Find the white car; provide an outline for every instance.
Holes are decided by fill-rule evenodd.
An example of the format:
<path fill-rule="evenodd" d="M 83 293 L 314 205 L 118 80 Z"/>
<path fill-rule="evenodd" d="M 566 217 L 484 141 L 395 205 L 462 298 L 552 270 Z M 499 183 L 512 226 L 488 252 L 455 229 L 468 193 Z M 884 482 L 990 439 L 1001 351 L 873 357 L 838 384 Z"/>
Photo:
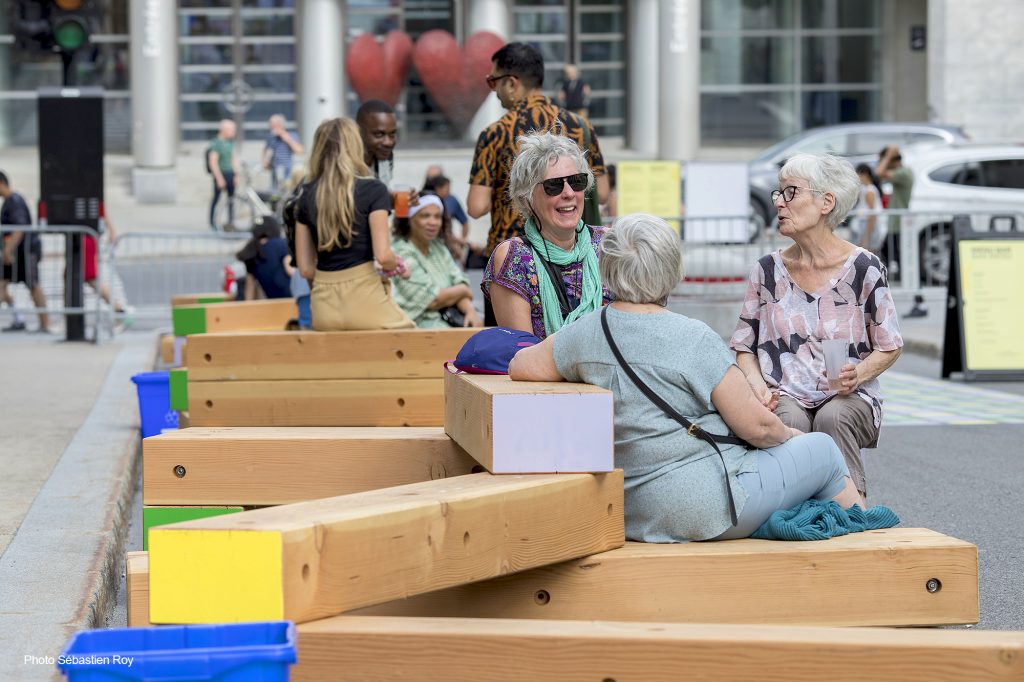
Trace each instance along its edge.
<path fill-rule="evenodd" d="M 1024 230 L 1024 146 L 1010 144 L 994 145 L 961 144 L 948 147 L 909 148 L 903 151 L 903 162 L 915 173 L 909 209 L 914 214 L 905 218 L 903 224 L 916 232 L 919 252 L 920 282 L 925 285 L 945 285 L 948 279 L 952 216 L 960 214 L 969 215 L 974 231 L 989 231 Z"/>

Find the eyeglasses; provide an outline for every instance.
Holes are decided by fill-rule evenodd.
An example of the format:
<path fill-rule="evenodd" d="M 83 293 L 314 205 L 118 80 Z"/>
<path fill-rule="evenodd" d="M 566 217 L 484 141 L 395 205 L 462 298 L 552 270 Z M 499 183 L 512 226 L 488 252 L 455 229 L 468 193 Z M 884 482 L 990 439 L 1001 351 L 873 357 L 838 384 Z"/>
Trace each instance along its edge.
<path fill-rule="evenodd" d="M 486 76 L 486 81 L 490 89 L 493 90 L 495 89 L 497 83 L 503 79 L 515 77 L 513 74 L 496 75 L 490 75 Z"/>
<path fill-rule="evenodd" d="M 549 196 L 554 197 L 562 193 L 565 182 L 568 182 L 570 189 L 575 192 L 579 192 L 586 189 L 588 182 L 588 177 L 586 173 L 580 173 L 556 178 L 547 179 L 537 184 L 542 185 L 545 193 Z"/>
<path fill-rule="evenodd" d="M 786 203 L 792 202 L 797 193 L 797 190 L 802 189 L 817 193 L 825 193 L 825 190 L 819 190 L 808 187 L 788 186 L 781 190 L 775 190 L 771 192 L 770 196 L 773 204 L 778 201 L 780 195 Z"/>

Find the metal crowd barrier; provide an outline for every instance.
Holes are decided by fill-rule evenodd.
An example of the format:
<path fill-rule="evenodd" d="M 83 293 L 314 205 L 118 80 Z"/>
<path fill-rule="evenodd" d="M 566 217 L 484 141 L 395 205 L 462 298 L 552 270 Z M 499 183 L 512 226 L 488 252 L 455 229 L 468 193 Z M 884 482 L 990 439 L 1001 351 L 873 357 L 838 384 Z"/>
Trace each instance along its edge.
<path fill-rule="evenodd" d="M 170 300 L 173 295 L 223 290 L 225 267 L 231 267 L 236 261 L 235 253 L 248 241 L 249 233 L 232 234 L 195 232 L 161 233 L 140 232 L 120 234 L 110 247 L 108 254 L 115 291 L 121 291 L 133 310 L 133 316 L 140 320 L 171 321 Z"/>
<path fill-rule="evenodd" d="M 24 233 L 22 238 L 27 244 L 34 237 L 38 237 L 38 250 L 27 246 L 28 253 L 19 249 L 12 249 L 12 263 L 4 263 L 3 278 L 14 308 L 23 318 L 29 330 L 37 327 L 39 314 L 48 315 L 51 332 L 58 333 L 60 325 L 57 317 L 78 314 L 84 315 L 88 338 L 94 342 L 99 342 L 105 333 L 109 337 L 113 332 L 113 316 L 104 304 L 96 289 L 86 284 L 83 288 L 83 306 L 71 306 L 66 303 L 65 293 L 71 289 L 71 274 L 66 266 L 66 255 L 72 235 L 80 235 L 83 239 L 83 259 L 85 255 L 84 238 L 97 239 L 97 283 L 105 281 L 102 252 L 104 243 L 102 235 L 91 227 L 79 225 L 0 225 L 0 239 L 4 244 L 18 232 Z M 30 283 L 38 286 L 44 299 L 44 305 L 38 305 L 33 299 Z M 7 326 L 13 319 L 8 309 L 3 307 L 0 311 L 0 324 Z M 23 278 L 30 281 L 19 282 Z"/>

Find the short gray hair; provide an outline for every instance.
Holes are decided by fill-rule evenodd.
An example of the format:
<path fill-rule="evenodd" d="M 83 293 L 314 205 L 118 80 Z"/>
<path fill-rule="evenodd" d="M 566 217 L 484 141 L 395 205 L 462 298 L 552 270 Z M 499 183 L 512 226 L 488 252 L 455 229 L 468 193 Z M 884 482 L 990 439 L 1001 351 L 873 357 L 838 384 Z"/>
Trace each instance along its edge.
<path fill-rule="evenodd" d="M 789 159 L 780 170 L 778 177 L 780 181 L 784 178 L 799 178 L 807 181 L 810 188 L 834 194 L 835 202 L 834 208 L 826 217 L 826 221 L 830 228 L 835 229 L 853 208 L 857 201 L 860 188 L 860 181 L 852 165 L 846 160 L 830 154 L 815 155 L 811 154 L 798 154 Z"/>
<path fill-rule="evenodd" d="M 651 215 L 637 213 L 621 217 L 603 234 L 599 248 L 599 268 L 602 281 L 612 293 L 614 300 L 636 303 L 653 303 L 665 305 L 671 292 L 682 279 L 683 271 L 680 240 L 675 231 L 662 219 Z"/>
<path fill-rule="evenodd" d="M 543 180 L 549 166 L 559 158 L 567 157 L 573 160 L 579 172 L 585 172 L 588 177 L 587 191 L 593 187 L 595 180 L 584 153 L 573 139 L 548 132 L 534 132 L 518 137 L 519 150 L 509 173 L 509 198 L 520 215 L 527 217 L 531 216 L 530 202 L 534 187 Z"/>

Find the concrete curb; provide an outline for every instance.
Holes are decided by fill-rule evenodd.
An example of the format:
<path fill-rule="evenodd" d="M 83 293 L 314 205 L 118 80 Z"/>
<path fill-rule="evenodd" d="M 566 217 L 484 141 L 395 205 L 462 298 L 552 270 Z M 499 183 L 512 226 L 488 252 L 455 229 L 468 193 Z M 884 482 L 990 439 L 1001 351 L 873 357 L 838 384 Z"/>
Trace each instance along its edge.
<path fill-rule="evenodd" d="M 140 461 L 137 396 L 131 376 L 154 366 L 155 350 L 152 334 L 122 337 L 124 346 L 113 362 L 94 405 L 37 496 L 0 561 L 0 651 L 0 679 L 53 679 L 55 667 L 45 657 L 57 658 L 74 631 L 103 626 L 104 615 L 115 598 L 123 562 L 124 530 L 129 522 L 134 486 Z M 45 662 L 25 663 L 25 655 L 43 658 Z M 51 599 L 40 600 L 38 595 L 51 595 Z"/>

